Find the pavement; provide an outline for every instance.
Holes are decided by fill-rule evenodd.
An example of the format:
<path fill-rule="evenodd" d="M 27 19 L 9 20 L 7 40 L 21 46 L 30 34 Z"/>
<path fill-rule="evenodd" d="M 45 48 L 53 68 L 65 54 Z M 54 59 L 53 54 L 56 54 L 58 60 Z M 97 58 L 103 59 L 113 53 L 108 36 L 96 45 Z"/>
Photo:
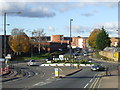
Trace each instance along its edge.
<path fill-rule="evenodd" d="M 118 83 L 119 85 L 118 80 L 119 82 L 118 75 L 118 71 L 116 70 L 117 71 L 113 71 L 109 72 L 112 74 L 110 75 L 106 75 L 104 74 L 100 82 L 100 84 L 99 88 L 119 88 L 119 87 Z"/>
<path fill-rule="evenodd" d="M 118 70 L 112 70 L 114 71 L 110 71 L 110 72 L 107 76 L 105 72 L 103 74 L 99 84 L 99 88 L 120 88 L 120 84 L 119 86 L 120 82 L 119 84 L 120 76 L 118 74 Z M 105 61 L 107 60 L 104 60 L 92 58 L 93 60 L 107 62 Z M 119 63 L 117 62 L 111 61 L 107 61 L 108 62 L 115 63 Z M 111 75 L 110 76 L 110 74 L 111 74 Z"/>

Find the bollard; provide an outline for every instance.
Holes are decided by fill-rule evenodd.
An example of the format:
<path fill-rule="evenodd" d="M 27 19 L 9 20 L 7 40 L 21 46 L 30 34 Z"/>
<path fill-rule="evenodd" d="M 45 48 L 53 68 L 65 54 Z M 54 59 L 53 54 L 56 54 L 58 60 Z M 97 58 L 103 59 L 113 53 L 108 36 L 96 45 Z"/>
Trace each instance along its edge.
<path fill-rule="evenodd" d="M 55 68 L 55 77 L 59 77 L 59 69 L 57 68 Z"/>

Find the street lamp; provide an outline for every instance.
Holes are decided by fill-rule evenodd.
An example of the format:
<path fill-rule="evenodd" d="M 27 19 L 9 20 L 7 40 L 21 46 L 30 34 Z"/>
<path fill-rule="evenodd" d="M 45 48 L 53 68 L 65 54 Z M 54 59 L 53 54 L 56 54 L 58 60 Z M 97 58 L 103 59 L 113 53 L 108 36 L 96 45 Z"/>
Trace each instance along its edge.
<path fill-rule="evenodd" d="M 4 57 L 6 57 L 6 25 L 9 25 L 5 23 L 8 21 L 7 20 L 7 13 L 15 13 L 20 14 L 22 12 L 4 12 Z"/>
<path fill-rule="evenodd" d="M 71 58 L 71 52 L 72 54 L 71 47 L 71 42 L 72 40 L 71 35 L 71 31 L 72 23 L 73 19 L 70 19 L 70 44 L 69 42 L 70 50 L 70 60 Z"/>

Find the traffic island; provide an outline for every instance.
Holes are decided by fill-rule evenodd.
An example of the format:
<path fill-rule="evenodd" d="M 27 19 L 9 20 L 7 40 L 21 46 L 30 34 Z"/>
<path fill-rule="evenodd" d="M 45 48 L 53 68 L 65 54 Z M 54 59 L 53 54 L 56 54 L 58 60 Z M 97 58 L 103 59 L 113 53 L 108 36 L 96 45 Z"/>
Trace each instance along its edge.
<path fill-rule="evenodd" d="M 58 67 L 60 68 L 55 68 L 55 77 L 58 78 L 64 78 L 64 77 L 72 75 L 82 70 L 81 68 L 77 68 L 65 67 Z"/>

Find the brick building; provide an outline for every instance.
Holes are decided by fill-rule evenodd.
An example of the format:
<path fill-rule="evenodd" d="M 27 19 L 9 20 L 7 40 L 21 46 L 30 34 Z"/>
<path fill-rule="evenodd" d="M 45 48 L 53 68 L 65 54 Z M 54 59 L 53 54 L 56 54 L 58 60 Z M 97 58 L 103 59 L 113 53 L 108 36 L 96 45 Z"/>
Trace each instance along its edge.
<path fill-rule="evenodd" d="M 111 46 L 112 46 L 116 47 L 118 44 L 118 38 L 114 37 L 111 37 L 110 41 L 111 39 Z"/>
<path fill-rule="evenodd" d="M 72 48 L 87 48 L 88 46 L 87 42 L 88 38 L 89 37 L 83 37 L 77 36 L 79 37 L 73 37 L 72 40 L 71 44 Z"/>
<path fill-rule="evenodd" d="M 62 35 L 52 35 L 51 38 L 51 42 L 53 42 L 64 43 L 68 43 L 69 45 L 69 37 L 65 37 Z"/>

